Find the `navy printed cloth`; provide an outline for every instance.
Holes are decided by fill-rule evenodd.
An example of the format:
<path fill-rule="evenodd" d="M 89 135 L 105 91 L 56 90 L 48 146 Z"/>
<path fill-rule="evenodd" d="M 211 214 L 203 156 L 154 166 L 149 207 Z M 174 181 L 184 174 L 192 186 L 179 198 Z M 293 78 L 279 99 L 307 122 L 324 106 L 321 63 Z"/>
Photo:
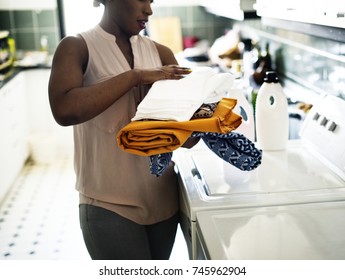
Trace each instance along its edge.
<path fill-rule="evenodd" d="M 150 161 L 150 168 L 151 174 L 153 174 L 157 176 L 158 177 L 163 174 L 163 173 L 169 165 L 170 162 L 174 153 L 170 152 L 169 153 L 165 153 L 156 155 L 153 155 L 149 157 Z"/>
<path fill-rule="evenodd" d="M 194 132 L 190 137 L 200 137 L 205 142 L 206 146 L 218 156 L 227 162 L 228 162 L 239 169 L 245 171 L 250 171 L 255 169 L 261 164 L 262 156 L 262 150 L 256 148 L 253 142 L 243 135 L 235 132 L 231 132 L 227 134 L 216 133 L 206 132 L 208 133 L 200 132 Z M 162 154 L 150 156 L 150 169 L 151 173 L 157 176 L 161 176 L 168 166 L 172 158 L 172 153 L 165 153 Z"/>

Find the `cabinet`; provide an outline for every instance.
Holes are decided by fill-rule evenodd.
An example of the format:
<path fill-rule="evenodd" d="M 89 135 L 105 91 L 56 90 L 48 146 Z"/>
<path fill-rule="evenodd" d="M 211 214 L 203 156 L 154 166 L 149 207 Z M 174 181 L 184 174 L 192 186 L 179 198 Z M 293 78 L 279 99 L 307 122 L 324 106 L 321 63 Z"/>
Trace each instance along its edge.
<path fill-rule="evenodd" d="M 48 85 L 50 73 L 50 69 L 33 69 L 25 72 L 25 80 L 27 96 L 28 116 L 29 129 L 30 135 L 45 133 L 51 134 L 56 124 L 51 113 L 49 104 L 48 91 Z"/>
<path fill-rule="evenodd" d="M 27 105 L 28 116 L 27 117 L 28 122 L 30 155 L 37 164 L 45 164 L 52 161 L 58 156 L 70 156 L 73 151 L 73 130 L 72 126 L 67 127 L 63 127 L 57 124 L 52 115 L 49 102 L 48 91 L 48 86 L 50 74 L 50 69 L 33 69 L 25 72 L 25 78 Z"/>
<path fill-rule="evenodd" d="M 7 191 L 21 170 L 25 162 L 29 155 L 28 140 L 27 109 L 26 105 L 25 82 L 24 73 L 20 73 L 16 76 L 2 88 L 0 90 L 0 129 L 1 133 L 0 142 L 0 202 Z"/>
<path fill-rule="evenodd" d="M 217 0 L 216 2 L 213 0 L 200 0 L 200 5 L 206 8 L 207 11 L 214 14 L 225 17 L 237 20 L 244 20 L 245 18 L 249 18 L 256 17 L 256 13 L 253 6 L 257 0 Z"/>
<path fill-rule="evenodd" d="M 308 0 L 301 1 L 299 0 L 282 1 L 270 0 L 256 0 L 256 4 L 254 6 L 259 16 L 279 19 L 290 20 L 298 22 L 308 23 L 341 28 L 345 28 L 345 2 L 337 0 L 320 1 Z"/>
<path fill-rule="evenodd" d="M 61 127 L 55 122 L 50 109 L 48 95 L 48 84 L 50 73 L 50 69 L 33 69 L 20 72 L 0 89 L 0 129 L 1 133 L 0 142 L 0 203 L 4 196 L 8 191 L 23 167 L 25 162 L 30 155 L 37 164 L 45 164 L 54 160 L 57 155 L 70 157 L 73 152 L 73 127 Z"/>

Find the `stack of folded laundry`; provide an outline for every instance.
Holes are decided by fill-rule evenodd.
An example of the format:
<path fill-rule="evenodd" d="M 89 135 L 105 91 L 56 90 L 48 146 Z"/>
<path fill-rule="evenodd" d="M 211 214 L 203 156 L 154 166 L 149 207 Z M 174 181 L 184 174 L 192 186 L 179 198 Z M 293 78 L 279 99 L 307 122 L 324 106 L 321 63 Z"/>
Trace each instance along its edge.
<path fill-rule="evenodd" d="M 184 78 L 179 80 L 164 80 L 155 82 L 142 102 L 138 106 L 136 114 L 132 119 L 132 121 L 147 119 L 164 120 L 189 121 L 197 109 L 204 103 L 208 104 L 218 102 L 224 97 L 232 86 L 234 81 L 233 75 L 226 73 L 216 73 L 209 67 L 199 67 L 191 71 L 193 72 Z"/>
<path fill-rule="evenodd" d="M 178 122 L 179 121 L 169 121 L 151 120 L 133 121 L 121 129 L 117 138 L 119 146 L 126 151 L 134 154 L 147 156 L 159 154 L 173 151 L 182 146 L 194 132 L 212 132 L 225 134 L 235 129 L 241 124 L 242 118 L 232 111 L 236 104 L 236 100 L 227 98 L 223 98 L 219 103 L 212 117 L 208 118 L 201 118 Z"/>
<path fill-rule="evenodd" d="M 244 136 L 233 132 L 242 122 L 242 117 L 233 112 L 237 102 L 233 99 L 224 97 L 232 86 L 234 80 L 232 75 L 228 73 L 216 74 L 211 68 L 201 67 L 194 70 L 191 74 L 180 80 L 167 80 L 154 83 L 144 100 L 139 104 L 136 114 L 130 123 L 121 129 L 117 136 L 117 142 L 120 148 L 127 152 L 144 156 L 149 156 L 151 165 L 151 173 L 157 176 L 161 175 L 169 164 L 172 157 L 172 152 L 180 147 L 191 137 L 201 137 L 210 149 L 225 160 L 242 170 L 251 170 L 257 167 L 261 162 L 261 151 L 255 148 L 254 144 Z"/>

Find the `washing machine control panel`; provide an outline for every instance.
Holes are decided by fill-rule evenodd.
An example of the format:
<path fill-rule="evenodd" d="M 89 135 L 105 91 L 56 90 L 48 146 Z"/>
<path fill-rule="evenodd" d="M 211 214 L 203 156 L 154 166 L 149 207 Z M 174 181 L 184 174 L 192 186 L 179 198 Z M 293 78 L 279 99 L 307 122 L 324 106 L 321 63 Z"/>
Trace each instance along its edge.
<path fill-rule="evenodd" d="M 310 112 L 308 114 L 303 124 L 301 132 L 301 138 L 309 144 L 314 149 L 330 162 L 337 169 L 345 174 L 345 100 L 332 95 L 326 95 L 320 99 L 318 103 L 314 105 Z"/>

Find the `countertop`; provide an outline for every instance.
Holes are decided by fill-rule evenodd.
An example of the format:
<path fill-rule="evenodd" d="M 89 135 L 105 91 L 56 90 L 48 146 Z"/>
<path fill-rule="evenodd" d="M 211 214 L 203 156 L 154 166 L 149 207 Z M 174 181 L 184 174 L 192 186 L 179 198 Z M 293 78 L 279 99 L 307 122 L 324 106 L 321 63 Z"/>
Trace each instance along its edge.
<path fill-rule="evenodd" d="M 0 74 L 0 89 L 7 83 L 13 79 L 17 74 L 23 71 L 34 69 L 50 69 L 52 64 L 52 60 L 53 56 L 43 51 L 17 51 L 17 56 L 16 54 L 17 60 L 13 64 L 9 71 L 4 74 Z"/>
<path fill-rule="evenodd" d="M 51 65 L 45 64 L 39 64 L 41 65 L 37 65 L 30 67 L 12 67 L 7 73 L 3 74 L 0 75 L 0 89 L 6 85 L 9 82 L 17 75 L 21 72 L 33 69 L 50 69 L 51 67 Z"/>
<path fill-rule="evenodd" d="M 7 73 L 3 74 L 0 75 L 0 89 L 4 86 L 10 81 L 19 73 L 22 71 L 22 70 L 18 68 L 12 67 Z"/>

